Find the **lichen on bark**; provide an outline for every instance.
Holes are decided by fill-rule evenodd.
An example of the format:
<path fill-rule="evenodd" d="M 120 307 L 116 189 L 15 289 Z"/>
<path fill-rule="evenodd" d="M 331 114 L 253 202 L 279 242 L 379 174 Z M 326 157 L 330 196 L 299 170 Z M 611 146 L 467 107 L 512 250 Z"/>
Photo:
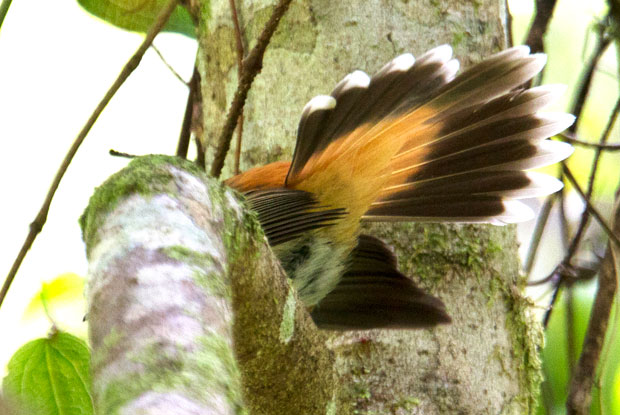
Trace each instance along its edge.
<path fill-rule="evenodd" d="M 165 156 L 150 156 L 135 160 L 97 189 L 82 219 L 89 257 L 88 307 L 89 335 L 93 351 L 94 395 L 96 406 L 102 413 L 131 413 L 143 410 L 170 410 L 181 405 L 197 413 L 240 414 L 247 410 L 273 414 L 324 413 L 333 398 L 332 360 L 321 336 L 309 317 L 268 246 L 255 214 L 245 208 L 237 193 L 205 175 L 188 162 Z M 285 394 L 279 389 L 265 386 L 279 382 L 293 389 Z M 318 374 L 309 380 L 301 378 L 298 372 Z M 283 362 L 296 369 L 282 372 Z"/>
<path fill-rule="evenodd" d="M 205 175 L 189 162 L 165 156 L 151 156 L 133 160 L 128 167 L 115 174 L 96 190 L 81 220 L 89 257 L 88 305 L 89 335 L 93 352 L 94 396 L 96 406 L 101 413 L 131 413 L 179 407 L 203 413 L 233 414 L 242 407 L 240 376 L 232 345 L 232 322 L 230 285 L 227 281 L 227 252 L 223 242 L 205 231 L 219 225 L 224 214 L 207 216 L 215 210 L 208 196 L 207 187 L 225 191 L 220 183 L 212 182 L 207 186 Z M 220 207 L 230 215 L 242 209 L 229 201 Z"/>

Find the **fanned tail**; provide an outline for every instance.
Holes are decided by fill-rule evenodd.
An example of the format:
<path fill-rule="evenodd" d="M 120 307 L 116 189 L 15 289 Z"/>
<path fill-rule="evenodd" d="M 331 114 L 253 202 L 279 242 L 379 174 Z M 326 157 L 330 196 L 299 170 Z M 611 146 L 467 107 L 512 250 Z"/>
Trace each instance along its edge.
<path fill-rule="evenodd" d="M 338 84 L 330 96 L 316 97 L 306 106 L 300 123 L 296 151 L 286 181 L 287 186 L 317 194 L 319 199 L 334 207 L 346 206 L 350 214 L 340 227 L 333 227 L 332 232 L 350 234 L 359 218 L 372 221 L 398 220 L 484 222 L 501 223 L 528 220 L 532 215 L 527 207 L 514 199 L 544 195 L 558 190 L 561 184 L 552 178 L 522 171 L 554 163 L 568 157 L 573 149 L 569 145 L 544 139 L 562 131 L 573 122 L 574 116 L 561 113 L 539 113 L 540 109 L 556 98 L 563 90 L 558 86 L 548 86 L 522 90 L 516 89 L 537 74 L 547 61 L 543 54 L 530 55 L 527 47 L 517 47 L 498 53 L 455 77 L 458 66 L 448 46 L 439 46 L 415 61 L 411 55 L 401 55 L 386 65 L 371 78 L 359 71 L 350 74 Z"/>

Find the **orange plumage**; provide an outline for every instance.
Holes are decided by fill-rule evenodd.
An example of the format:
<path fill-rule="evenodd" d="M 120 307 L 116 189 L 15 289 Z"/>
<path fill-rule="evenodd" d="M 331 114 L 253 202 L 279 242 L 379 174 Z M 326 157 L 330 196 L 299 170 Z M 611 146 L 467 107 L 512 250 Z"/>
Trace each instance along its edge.
<path fill-rule="evenodd" d="M 246 194 L 284 268 L 307 305 L 314 308 L 313 317 L 320 326 L 340 329 L 380 327 L 421 327 L 449 321 L 441 301 L 420 291 L 409 279 L 398 272 L 393 255 L 379 240 L 360 233 L 360 221 L 407 220 L 505 223 L 528 219 L 529 209 L 515 199 L 551 193 L 561 188 L 557 180 L 522 170 L 556 162 L 570 155 L 571 146 L 543 139 L 564 130 L 574 119 L 566 114 L 543 114 L 538 111 L 558 94 L 558 88 L 546 87 L 518 90 L 519 86 L 537 74 L 545 63 L 544 55 L 531 55 L 526 47 L 513 48 L 493 56 L 458 76 L 458 62 L 452 59 L 450 47 L 440 46 L 416 60 L 410 55 L 401 55 L 383 67 L 371 78 L 359 70 L 345 77 L 328 96 L 317 96 L 305 106 L 300 122 L 295 153 L 292 162 L 278 162 L 249 170 L 226 181 L 228 185 Z"/>

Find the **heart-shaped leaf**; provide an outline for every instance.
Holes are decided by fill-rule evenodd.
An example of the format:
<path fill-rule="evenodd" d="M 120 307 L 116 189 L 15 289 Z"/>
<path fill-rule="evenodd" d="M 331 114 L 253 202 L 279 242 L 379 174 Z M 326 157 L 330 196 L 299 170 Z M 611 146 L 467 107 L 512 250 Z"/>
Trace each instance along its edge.
<path fill-rule="evenodd" d="M 91 397 L 90 354 L 86 344 L 78 338 L 67 333 L 59 332 L 54 332 L 48 338 L 36 339 L 24 345 L 13 355 L 8 365 L 8 373 L 3 382 L 3 394 L 16 403 L 29 414 L 36 415 L 69 414 L 74 415 L 92 415 L 94 411 Z"/>

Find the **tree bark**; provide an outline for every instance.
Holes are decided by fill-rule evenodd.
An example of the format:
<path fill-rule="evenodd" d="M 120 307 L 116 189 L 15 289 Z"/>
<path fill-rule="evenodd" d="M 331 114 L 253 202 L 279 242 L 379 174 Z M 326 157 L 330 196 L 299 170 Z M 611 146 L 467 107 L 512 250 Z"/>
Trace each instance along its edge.
<path fill-rule="evenodd" d="M 108 414 L 240 414 L 244 413 L 301 414 L 326 413 L 327 408 L 334 407 L 333 356 L 324 346 L 325 334 L 316 328 L 269 248 L 255 216 L 239 202 L 235 193 L 215 180 L 209 179 L 190 162 L 166 156 L 150 156 L 136 159 L 96 190 L 81 220 L 89 261 L 88 306 L 89 336 L 92 349 L 93 393 L 97 412 Z"/>
<path fill-rule="evenodd" d="M 524 279 L 520 276 L 515 227 L 403 224 L 399 225 L 373 225 L 369 230 L 396 248 L 401 268 L 426 289 L 443 299 L 454 321 L 451 325 L 431 330 L 330 333 L 326 346 L 334 355 L 334 401 L 317 402 L 317 411 L 296 413 L 467 414 L 533 414 L 541 377 L 538 349 L 542 341 L 542 331 L 530 314 L 530 304 L 523 295 Z M 407 52 L 418 54 L 443 43 L 451 44 L 463 67 L 505 47 L 505 12 L 502 0 L 486 0 L 468 3 L 457 1 L 358 1 L 300 0 L 292 3 L 266 52 L 262 71 L 254 82 L 246 104 L 241 169 L 291 157 L 299 115 L 305 103 L 313 96 L 328 93 L 340 79 L 356 68 L 371 74 L 396 55 Z M 227 1 L 204 1 L 199 32 L 199 70 L 204 81 L 202 85 L 205 141 L 211 152 L 223 123 L 237 83 L 234 30 Z M 246 0 L 237 3 L 244 39 L 249 50 L 269 17 L 275 2 L 268 0 Z M 262 379 L 265 388 L 277 388 L 283 398 L 294 386 L 266 374 Z M 280 369 L 310 379 L 319 374 L 299 371 L 295 363 L 300 354 L 281 364 Z M 256 405 L 253 413 L 267 414 L 286 413 Z M 223 177 L 230 175 L 233 164 L 229 156 Z M 280 396 L 273 393 L 259 405 Z"/>

